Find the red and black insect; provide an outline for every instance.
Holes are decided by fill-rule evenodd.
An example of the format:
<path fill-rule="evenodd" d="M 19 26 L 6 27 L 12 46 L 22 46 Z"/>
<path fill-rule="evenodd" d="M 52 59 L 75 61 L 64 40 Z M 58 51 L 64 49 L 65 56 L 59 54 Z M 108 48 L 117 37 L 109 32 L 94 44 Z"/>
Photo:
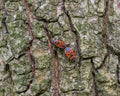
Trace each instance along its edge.
<path fill-rule="evenodd" d="M 66 44 L 62 41 L 61 40 L 57 40 L 51 39 L 51 41 L 55 46 L 59 48 L 64 49 L 66 48 Z"/>
<path fill-rule="evenodd" d="M 66 47 L 64 50 L 64 52 L 67 58 L 72 61 L 75 61 L 76 59 L 77 58 L 75 53 L 74 50 L 69 47 Z"/>
<path fill-rule="evenodd" d="M 75 53 L 74 50 L 69 47 L 67 47 L 67 43 L 66 45 L 63 41 L 59 40 L 57 40 L 51 39 L 51 43 L 55 45 L 55 46 L 59 48 L 64 49 L 64 52 L 67 58 L 72 61 L 75 61 L 76 59 L 77 58 Z"/>

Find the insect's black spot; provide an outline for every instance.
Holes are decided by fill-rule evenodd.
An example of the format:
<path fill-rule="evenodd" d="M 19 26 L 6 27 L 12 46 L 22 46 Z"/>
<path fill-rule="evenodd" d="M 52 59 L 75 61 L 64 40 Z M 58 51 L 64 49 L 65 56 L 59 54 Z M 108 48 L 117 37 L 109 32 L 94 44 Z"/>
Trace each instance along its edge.
<path fill-rule="evenodd" d="M 69 53 L 73 54 L 73 51 L 72 51 Z"/>
<path fill-rule="evenodd" d="M 69 55 L 71 54 L 67 53 L 68 56 L 71 56 Z"/>
<path fill-rule="evenodd" d="M 74 55 L 70 54 L 70 58 L 74 57 L 72 56 Z"/>
<path fill-rule="evenodd" d="M 61 44 L 59 42 L 55 42 L 55 44 Z"/>

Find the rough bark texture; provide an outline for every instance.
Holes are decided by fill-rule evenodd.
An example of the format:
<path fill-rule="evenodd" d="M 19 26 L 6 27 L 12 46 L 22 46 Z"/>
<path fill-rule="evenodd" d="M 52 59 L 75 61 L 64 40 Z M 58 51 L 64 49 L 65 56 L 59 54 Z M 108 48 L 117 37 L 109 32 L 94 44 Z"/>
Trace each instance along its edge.
<path fill-rule="evenodd" d="M 120 96 L 120 0 L 0 0 L 0 22 L 1 20 L 0 29 L 0 96 Z M 77 59 L 73 62 L 66 57 L 63 49 L 58 48 L 51 42 L 51 38 L 58 39 L 63 41 L 71 48 L 75 51 L 77 55 Z"/>

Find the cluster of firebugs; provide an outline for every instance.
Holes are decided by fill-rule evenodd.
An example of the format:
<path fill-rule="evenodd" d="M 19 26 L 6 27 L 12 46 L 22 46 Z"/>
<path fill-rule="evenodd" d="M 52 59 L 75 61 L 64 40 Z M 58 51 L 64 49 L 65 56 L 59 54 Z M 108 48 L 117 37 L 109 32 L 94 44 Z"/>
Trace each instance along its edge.
<path fill-rule="evenodd" d="M 76 59 L 76 55 L 74 51 L 74 50 L 67 46 L 67 44 L 64 44 L 66 43 L 61 40 L 57 40 L 51 39 L 51 43 L 55 45 L 57 47 L 63 50 L 64 50 L 64 52 L 67 58 L 71 61 L 75 61 Z"/>

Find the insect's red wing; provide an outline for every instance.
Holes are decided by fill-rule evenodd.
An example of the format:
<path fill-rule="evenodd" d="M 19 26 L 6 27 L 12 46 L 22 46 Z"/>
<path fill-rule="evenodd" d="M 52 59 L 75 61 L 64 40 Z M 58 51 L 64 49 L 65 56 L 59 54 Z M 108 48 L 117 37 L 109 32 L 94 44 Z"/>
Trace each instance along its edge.
<path fill-rule="evenodd" d="M 66 47 L 65 50 L 65 54 L 68 59 L 72 61 L 75 61 L 76 57 L 76 55 L 73 49 L 72 49 L 68 47 Z"/>
<path fill-rule="evenodd" d="M 70 59 L 70 53 L 69 52 L 65 52 L 66 57 L 69 59 Z"/>
<path fill-rule="evenodd" d="M 54 42 L 53 42 L 55 46 L 56 46 L 60 48 L 64 49 L 66 45 L 65 44 L 63 41 L 59 40 L 54 40 Z"/>

